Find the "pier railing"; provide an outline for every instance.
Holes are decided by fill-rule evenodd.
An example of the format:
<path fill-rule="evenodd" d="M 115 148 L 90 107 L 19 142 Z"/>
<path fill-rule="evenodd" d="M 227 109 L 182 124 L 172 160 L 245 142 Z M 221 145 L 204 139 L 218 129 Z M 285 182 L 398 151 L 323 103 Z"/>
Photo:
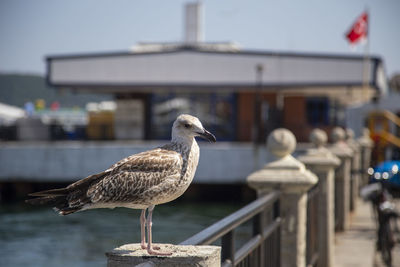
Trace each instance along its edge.
<path fill-rule="evenodd" d="M 249 187 L 256 190 L 258 199 L 181 243 L 184 251 L 188 251 L 185 245 L 194 245 L 190 247 L 199 253 L 192 255 L 185 255 L 181 266 L 187 266 L 185 260 L 193 261 L 199 259 L 203 261 L 208 260 L 213 262 L 197 265 L 206 266 L 297 266 L 301 267 L 318 266 L 334 267 L 334 234 L 335 218 L 345 230 L 350 204 L 350 187 L 351 155 L 343 153 L 345 146 L 341 144 L 331 146 L 329 150 L 323 149 L 317 144 L 322 144 L 323 136 L 316 131 L 313 139 L 316 148 L 311 148 L 296 159 L 289 154 L 293 152 L 294 137 L 286 129 L 278 129 L 272 137 L 268 139 L 268 144 L 272 144 L 269 151 L 275 157 L 260 169 L 250 174 L 246 179 Z M 133 258 L 142 260 L 144 258 L 140 255 Z M 164 266 L 166 262 L 161 262 L 159 266 Z M 369 166 L 365 162 L 363 166 Z"/>
<path fill-rule="evenodd" d="M 279 214 L 279 202 L 280 192 L 274 191 L 261 197 L 237 211 L 226 217 L 181 243 L 181 245 L 209 245 L 220 240 L 222 249 L 221 254 L 221 266 L 280 266 L 280 234 L 281 218 Z M 235 239 L 235 233 L 238 228 L 251 220 L 252 222 L 252 234 L 250 239 L 246 240 L 244 244 L 239 246 Z"/>

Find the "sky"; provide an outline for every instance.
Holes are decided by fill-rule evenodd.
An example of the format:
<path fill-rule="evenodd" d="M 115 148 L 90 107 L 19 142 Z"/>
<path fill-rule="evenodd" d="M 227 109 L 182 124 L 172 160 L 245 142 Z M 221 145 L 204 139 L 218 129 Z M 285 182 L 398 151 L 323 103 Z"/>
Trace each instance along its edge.
<path fill-rule="evenodd" d="M 45 57 L 50 55 L 121 51 L 125 51 L 138 42 L 178 42 L 183 40 L 183 7 L 187 0 L 21 0 L 0 0 L 0 73 L 46 74 Z M 361 44 L 353 48 L 350 47 L 344 36 L 356 19 L 367 8 L 370 15 L 370 29 L 369 48 L 370 54 L 383 57 L 388 78 L 396 73 L 400 73 L 400 0 L 394 0 L 258 0 L 203 0 L 203 15 L 204 42 L 232 41 L 240 45 L 241 49 L 289 52 L 306 52 L 362 55 L 366 48 Z"/>

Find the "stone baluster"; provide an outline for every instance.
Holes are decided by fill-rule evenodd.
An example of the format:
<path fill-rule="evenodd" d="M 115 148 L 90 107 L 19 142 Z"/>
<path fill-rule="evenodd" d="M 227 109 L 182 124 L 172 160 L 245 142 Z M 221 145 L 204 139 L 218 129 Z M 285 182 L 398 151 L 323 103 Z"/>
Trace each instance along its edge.
<path fill-rule="evenodd" d="M 301 267 L 305 267 L 306 263 L 306 237 L 307 203 L 307 193 L 310 188 L 317 183 L 318 179 L 316 176 L 305 168 L 304 164 L 294 158 L 291 154 L 295 149 L 296 144 L 296 140 L 294 136 L 288 129 L 275 129 L 268 137 L 267 142 L 267 150 L 272 154 L 273 158 L 261 169 L 251 174 L 247 177 L 247 181 L 250 187 L 256 190 L 259 196 L 270 192 L 274 190 L 280 190 L 282 193 L 280 200 L 280 214 L 284 218 L 281 230 L 281 249 L 280 247 L 281 266 L 286 267 L 290 267 L 294 266 Z"/>
<path fill-rule="evenodd" d="M 322 129 L 314 129 L 310 135 L 310 140 L 314 145 L 315 147 L 307 149 L 304 154 L 300 155 L 298 158 L 301 162 L 305 164 L 306 168 L 318 176 L 318 254 L 318 266 L 330 267 L 334 266 L 334 214 L 334 186 L 335 182 L 334 169 L 340 165 L 340 160 L 325 147 L 327 140 L 327 135 Z"/>
<path fill-rule="evenodd" d="M 331 138 L 333 143 L 329 148 L 330 151 L 341 160 L 340 166 L 336 169 L 335 174 L 335 218 L 336 230 L 343 231 L 347 229 L 349 224 L 350 200 L 350 185 L 351 163 L 351 159 L 353 155 L 353 152 L 350 147 L 346 144 L 345 139 L 345 132 L 341 127 L 337 127 L 332 130 L 331 134 Z"/>
<path fill-rule="evenodd" d="M 369 175 L 368 175 L 367 171 L 371 164 L 371 155 L 374 144 L 373 140 L 370 137 L 370 132 L 368 128 L 364 128 L 362 136 L 357 139 L 358 142 L 360 146 L 361 156 L 360 155 L 361 161 L 361 175 L 362 179 L 361 182 L 361 186 L 368 184 Z"/>
<path fill-rule="evenodd" d="M 353 156 L 351 162 L 351 176 L 350 180 L 351 184 L 350 189 L 351 187 L 350 198 L 350 208 L 351 212 L 356 210 L 357 199 L 359 194 L 360 178 L 361 167 L 360 156 L 360 147 L 358 143 L 354 138 L 354 132 L 351 128 L 346 128 L 345 133 L 346 142 L 353 152 Z"/>

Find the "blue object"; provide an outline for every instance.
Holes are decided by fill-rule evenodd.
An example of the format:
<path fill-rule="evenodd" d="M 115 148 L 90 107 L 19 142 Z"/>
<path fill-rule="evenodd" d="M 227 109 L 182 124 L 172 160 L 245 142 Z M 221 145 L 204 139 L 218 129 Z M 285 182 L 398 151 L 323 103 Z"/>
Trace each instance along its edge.
<path fill-rule="evenodd" d="M 34 104 L 31 102 L 26 102 L 24 106 L 24 108 L 26 112 L 26 113 L 28 116 L 32 116 L 34 114 L 35 108 Z"/>
<path fill-rule="evenodd" d="M 400 186 L 400 161 L 385 161 L 375 166 L 377 167 L 371 168 L 367 171 L 371 176 L 371 182 L 385 181 L 386 182 L 393 185 Z"/>

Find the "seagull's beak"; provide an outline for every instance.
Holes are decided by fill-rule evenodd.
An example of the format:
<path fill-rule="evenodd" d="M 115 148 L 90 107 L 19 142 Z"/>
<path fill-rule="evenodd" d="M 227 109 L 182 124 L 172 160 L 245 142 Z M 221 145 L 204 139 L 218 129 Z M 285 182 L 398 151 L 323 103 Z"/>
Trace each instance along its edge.
<path fill-rule="evenodd" d="M 201 137 L 208 140 L 208 141 L 212 142 L 216 142 L 216 137 L 211 133 L 205 129 L 203 129 L 203 132 L 200 132 L 198 133 L 200 137 Z"/>

